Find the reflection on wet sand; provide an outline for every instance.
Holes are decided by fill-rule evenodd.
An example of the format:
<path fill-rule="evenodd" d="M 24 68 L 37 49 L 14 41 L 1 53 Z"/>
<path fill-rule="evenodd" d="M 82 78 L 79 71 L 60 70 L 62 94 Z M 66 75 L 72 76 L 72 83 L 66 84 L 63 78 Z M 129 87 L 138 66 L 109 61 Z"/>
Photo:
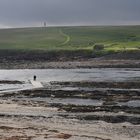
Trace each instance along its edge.
<path fill-rule="evenodd" d="M 140 140 L 140 86 L 139 81 L 140 69 L 86 69 L 64 70 L 48 70 L 22 70 L 0 71 L 2 80 L 0 83 L 0 140 L 47 140 L 45 139 L 52 140 L 65 139 L 74 140 L 123 140 Z M 34 88 L 30 81 L 33 78 L 33 74 L 39 75 L 37 80 L 44 86 L 40 88 Z M 17 73 L 16 77 L 13 75 Z"/>

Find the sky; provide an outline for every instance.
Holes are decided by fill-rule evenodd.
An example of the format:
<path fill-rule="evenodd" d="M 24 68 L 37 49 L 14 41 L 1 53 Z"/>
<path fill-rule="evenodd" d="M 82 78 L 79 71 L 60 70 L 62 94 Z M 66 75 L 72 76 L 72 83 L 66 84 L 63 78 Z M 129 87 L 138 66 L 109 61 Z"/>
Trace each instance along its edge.
<path fill-rule="evenodd" d="M 37 26 L 43 26 L 43 22 L 47 22 L 47 26 L 68 26 L 89 25 L 139 25 L 140 23 L 140 0 L 0 0 L 0 28 L 8 28 Z"/>

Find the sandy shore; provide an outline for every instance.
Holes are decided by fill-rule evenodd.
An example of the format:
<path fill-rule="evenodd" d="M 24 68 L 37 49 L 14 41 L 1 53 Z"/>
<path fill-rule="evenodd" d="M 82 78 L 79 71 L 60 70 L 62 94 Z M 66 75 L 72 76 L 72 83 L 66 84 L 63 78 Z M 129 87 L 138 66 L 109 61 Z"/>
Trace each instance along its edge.
<path fill-rule="evenodd" d="M 20 91 L 5 92 L 0 94 L 0 140 L 62 140 L 66 139 L 71 140 L 140 140 L 140 107 L 139 103 L 140 97 L 140 86 L 139 81 L 135 81 L 115 82 L 106 82 L 108 81 L 100 82 L 96 81 L 66 82 L 55 82 L 47 83 L 42 83 L 45 87 L 42 89 L 32 89 Z M 0 62 L 0 69 L 16 69 L 29 68 L 33 69 L 58 68 L 92 68 L 96 67 L 98 68 L 111 67 L 117 68 L 121 67 L 128 68 L 140 68 L 140 60 L 98 60 L 92 59 L 84 61 L 52 62 L 30 62 L 26 61 L 20 62 Z M 0 83 L 3 84 L 17 84 L 21 85 L 25 82 L 15 81 L 10 81 L 2 80 Z M 81 104 L 77 104 L 80 100 Z"/>
<path fill-rule="evenodd" d="M 75 119 L 71 118 L 67 119 L 64 117 L 60 117 L 59 114 L 64 114 L 66 113 L 62 111 L 58 111 L 57 108 L 41 107 L 26 106 L 10 103 L 4 103 L 0 105 L 0 140 L 47 140 L 57 140 L 61 139 L 78 140 L 126 140 L 139 140 L 140 138 L 140 125 L 135 125 L 128 123 L 108 123 L 101 121 L 87 121 Z M 44 114 L 44 116 L 41 115 Z"/>
<path fill-rule="evenodd" d="M 55 82 L 51 83 L 50 87 L 45 87 L 42 89 L 33 89 L 29 90 L 12 92 L 8 93 L 1 93 L 0 100 L 0 140 L 61 140 L 65 139 L 72 140 L 140 140 L 140 109 L 139 104 L 140 86 L 138 82 L 118 82 L 114 83 L 106 82 L 96 82 L 86 81 L 84 82 Z M 134 105 L 130 106 L 126 104 L 128 102 L 132 100 L 135 100 Z M 68 90 L 63 87 L 79 87 L 73 90 Z M 65 89 L 57 89 L 58 85 L 60 88 L 61 86 Z M 87 104 L 91 99 L 92 101 L 90 105 Z M 82 101 L 82 104 L 76 104 L 80 102 L 78 101 Z M 132 88 L 134 84 L 135 89 Z M 121 105 L 116 103 L 121 103 Z M 79 88 L 82 87 L 82 90 Z"/>

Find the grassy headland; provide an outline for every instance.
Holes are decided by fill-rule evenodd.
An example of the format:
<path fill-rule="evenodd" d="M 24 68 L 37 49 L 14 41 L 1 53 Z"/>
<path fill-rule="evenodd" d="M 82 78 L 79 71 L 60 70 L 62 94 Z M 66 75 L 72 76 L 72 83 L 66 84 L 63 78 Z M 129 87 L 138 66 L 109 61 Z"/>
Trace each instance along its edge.
<path fill-rule="evenodd" d="M 30 28 L 8 29 L 1 29 L 0 32 L 0 49 L 3 55 L 4 55 L 3 50 L 4 52 L 6 51 L 10 52 L 6 54 L 6 56 L 12 52 L 16 52 L 16 55 L 18 52 L 22 52 L 26 53 L 31 52 L 38 52 L 42 53 L 47 52 L 53 52 L 53 55 L 60 54 L 64 55 L 66 53 L 76 54 L 80 54 L 80 52 L 82 56 L 84 54 L 89 55 L 93 54 L 97 55 L 102 56 L 106 54 L 110 54 L 118 52 L 123 52 L 140 51 L 140 26 L 89 26 L 87 27 L 58 27 L 36 28 Z M 104 46 L 105 47 L 101 50 L 96 51 L 93 49 L 96 44 L 100 44 Z"/>

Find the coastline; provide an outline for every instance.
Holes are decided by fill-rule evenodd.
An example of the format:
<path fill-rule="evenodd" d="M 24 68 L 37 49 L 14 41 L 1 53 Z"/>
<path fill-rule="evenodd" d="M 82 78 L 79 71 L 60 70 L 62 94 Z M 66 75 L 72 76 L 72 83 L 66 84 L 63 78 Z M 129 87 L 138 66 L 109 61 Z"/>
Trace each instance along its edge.
<path fill-rule="evenodd" d="M 10 61 L 4 60 L 6 61 L 0 61 L 0 69 L 68 69 L 85 68 L 140 68 L 140 60 L 103 60 L 93 59 L 89 59 L 87 60 L 83 60 L 65 61 L 28 61 L 24 60 L 20 61 Z"/>

